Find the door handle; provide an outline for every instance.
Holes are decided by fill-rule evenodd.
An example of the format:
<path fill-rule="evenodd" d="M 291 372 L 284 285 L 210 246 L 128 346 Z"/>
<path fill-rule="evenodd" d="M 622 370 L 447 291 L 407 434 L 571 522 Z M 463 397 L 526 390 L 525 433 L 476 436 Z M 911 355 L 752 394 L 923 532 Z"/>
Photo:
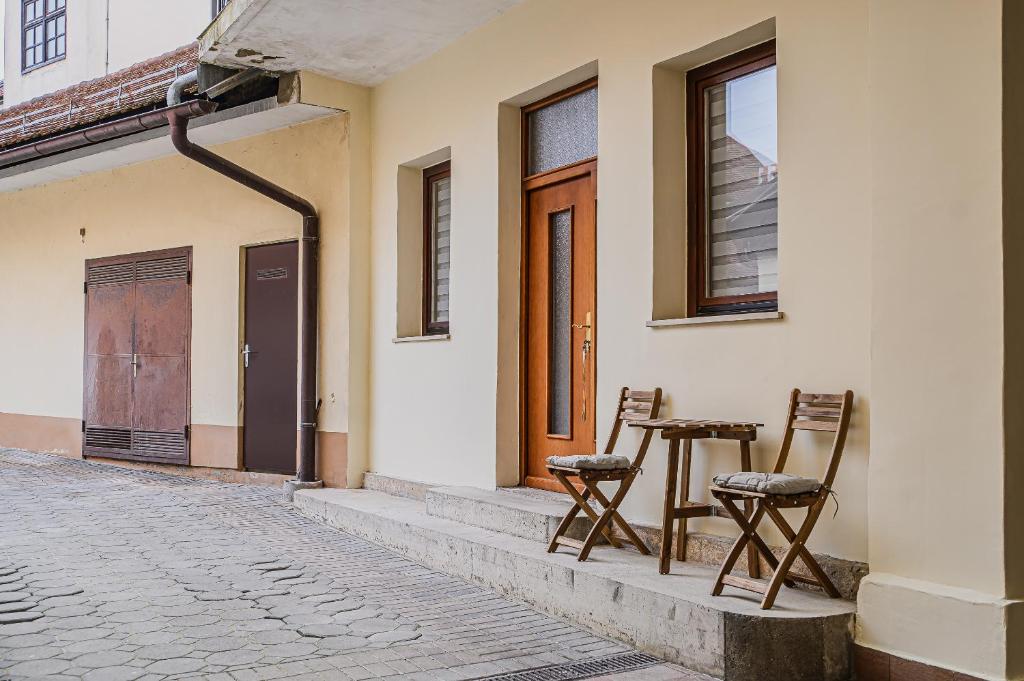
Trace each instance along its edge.
<path fill-rule="evenodd" d="M 249 344 L 245 344 L 243 349 L 241 353 L 243 356 L 244 368 L 249 368 L 249 364 L 250 354 L 253 354 L 253 351 L 250 350 Z"/>
<path fill-rule="evenodd" d="M 592 313 L 588 311 L 585 316 L 585 323 L 581 324 L 572 324 L 571 327 L 575 329 L 586 329 L 585 338 L 582 345 L 582 385 L 583 389 L 581 411 L 582 420 L 586 422 L 588 415 L 588 369 L 592 345 Z"/>

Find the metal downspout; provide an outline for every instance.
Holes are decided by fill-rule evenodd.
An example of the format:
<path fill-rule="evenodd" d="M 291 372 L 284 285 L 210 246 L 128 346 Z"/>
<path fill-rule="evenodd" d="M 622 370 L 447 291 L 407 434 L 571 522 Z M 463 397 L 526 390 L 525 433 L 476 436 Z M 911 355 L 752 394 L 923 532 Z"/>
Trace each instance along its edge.
<path fill-rule="evenodd" d="M 287 207 L 302 215 L 301 262 L 301 312 L 300 377 L 299 396 L 300 408 L 299 425 L 300 435 L 297 480 L 301 483 L 312 483 L 316 481 L 316 436 L 318 405 L 316 400 L 318 316 L 318 274 L 319 216 L 313 205 L 308 201 L 245 169 L 193 143 L 188 137 L 188 117 L 179 115 L 172 109 L 167 111 L 171 140 L 175 148 L 184 156 Z"/>

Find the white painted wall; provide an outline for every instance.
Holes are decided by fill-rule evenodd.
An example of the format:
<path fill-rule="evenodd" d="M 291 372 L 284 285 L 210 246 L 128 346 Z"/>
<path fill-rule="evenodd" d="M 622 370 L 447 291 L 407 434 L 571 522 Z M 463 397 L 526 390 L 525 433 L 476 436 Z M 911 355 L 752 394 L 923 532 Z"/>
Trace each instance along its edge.
<path fill-rule="evenodd" d="M 778 451 L 789 389 L 836 392 L 851 388 L 858 394 L 854 425 L 836 486 L 843 508 L 836 518 L 827 512 L 810 542 L 813 550 L 855 560 L 867 560 L 867 485 L 870 391 L 870 236 L 869 187 L 865 3 L 852 1 L 820 3 L 797 0 L 706 2 L 583 0 L 531 0 L 374 89 L 371 416 L 371 468 L 381 473 L 436 483 L 487 486 L 515 484 L 515 434 L 503 434 L 502 425 L 516 419 L 498 374 L 516 366 L 517 357 L 506 352 L 518 312 L 517 281 L 500 278 L 516 239 L 502 233 L 498 105 L 594 61 L 599 75 L 597 418 L 599 443 L 607 437 L 615 397 L 621 385 L 662 386 L 668 395 L 666 415 L 757 420 L 767 424 L 754 448 L 755 464 L 768 468 Z M 774 18 L 778 33 L 780 182 L 780 305 L 787 318 L 782 321 L 651 329 L 653 262 L 653 67 Z M 450 342 L 396 343 L 397 181 L 399 165 L 446 147 L 451 147 L 453 196 Z M 663 496 L 665 444 L 657 440 L 624 506 L 627 517 L 657 525 Z M 739 467 L 737 444 L 724 441 L 696 445 L 693 495 L 704 499 L 712 475 Z M 790 464 L 794 473 L 821 476 L 824 456 L 811 447 L 814 437 L 802 437 Z M 694 529 L 732 535 L 736 527 L 723 519 L 692 523 Z M 638 435 L 631 431 L 619 440 L 624 452 L 636 447 Z"/>
<path fill-rule="evenodd" d="M 67 54 L 64 60 L 37 69 L 26 74 L 21 74 L 21 0 L 2 0 L 4 4 L 3 67 L 5 86 L 5 105 L 9 106 L 83 81 L 90 80 L 169 51 L 193 41 L 210 21 L 211 5 L 209 0 L 177 0 L 170 2 L 163 0 L 70 0 L 67 7 Z"/>

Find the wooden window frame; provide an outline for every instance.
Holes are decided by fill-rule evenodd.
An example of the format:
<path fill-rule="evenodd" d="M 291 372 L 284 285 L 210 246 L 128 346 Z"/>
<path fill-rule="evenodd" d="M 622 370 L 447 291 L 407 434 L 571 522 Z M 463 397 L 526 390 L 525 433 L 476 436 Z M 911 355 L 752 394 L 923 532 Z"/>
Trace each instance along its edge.
<path fill-rule="evenodd" d="M 706 255 L 707 246 L 706 157 L 706 128 L 704 118 L 704 93 L 709 88 L 776 65 L 776 42 L 774 39 L 689 71 L 686 84 L 687 210 L 688 214 L 687 255 L 687 312 L 690 317 L 713 315 L 776 311 L 778 307 L 778 291 L 751 294 L 713 297 L 706 295 L 707 288 Z"/>
<path fill-rule="evenodd" d="M 42 14 L 31 21 L 27 21 L 27 5 L 35 0 L 20 0 L 21 20 L 21 73 L 25 74 L 48 65 L 65 60 L 67 52 L 67 39 L 68 27 L 66 10 L 67 3 L 51 12 L 47 11 L 47 0 L 42 1 Z M 45 27 L 47 22 L 51 19 L 55 21 L 60 17 L 64 17 L 64 51 L 50 58 L 46 57 L 46 45 L 48 41 Z M 44 57 L 42 61 L 29 65 L 26 59 L 26 51 L 29 47 L 25 38 L 26 30 L 43 27 L 43 39 L 41 43 Z M 35 48 L 37 44 L 33 43 L 31 47 Z M 56 41 L 57 34 L 53 37 Z"/>
<path fill-rule="evenodd" d="M 439 322 L 432 320 L 432 311 L 433 307 L 432 292 L 435 279 L 434 274 L 435 265 L 432 248 L 434 232 L 432 204 L 433 195 L 432 188 L 435 183 L 451 176 L 451 161 L 447 160 L 423 170 L 423 230 L 422 324 L 423 335 L 440 335 L 449 333 L 449 321 Z M 451 312 L 449 305 L 449 320 Z"/>

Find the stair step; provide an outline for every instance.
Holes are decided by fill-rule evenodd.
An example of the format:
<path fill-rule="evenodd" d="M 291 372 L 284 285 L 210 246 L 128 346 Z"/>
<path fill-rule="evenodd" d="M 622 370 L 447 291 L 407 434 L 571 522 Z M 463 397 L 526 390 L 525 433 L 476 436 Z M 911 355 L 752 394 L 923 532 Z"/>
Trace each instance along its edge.
<path fill-rule="evenodd" d="M 709 596 L 716 571 L 704 565 L 673 562 L 671 576 L 659 576 L 655 559 L 630 551 L 599 546 L 583 564 L 569 551 L 549 552 L 535 541 L 427 514 L 427 503 L 368 490 L 322 489 L 297 491 L 294 505 L 304 514 L 406 556 L 417 563 L 487 586 L 503 594 L 683 666 L 731 681 L 786 679 L 790 681 L 839 681 L 849 677 L 851 638 L 855 604 L 802 590 L 785 589 L 774 610 L 760 611 L 758 597 L 731 589 L 722 597 Z"/>

